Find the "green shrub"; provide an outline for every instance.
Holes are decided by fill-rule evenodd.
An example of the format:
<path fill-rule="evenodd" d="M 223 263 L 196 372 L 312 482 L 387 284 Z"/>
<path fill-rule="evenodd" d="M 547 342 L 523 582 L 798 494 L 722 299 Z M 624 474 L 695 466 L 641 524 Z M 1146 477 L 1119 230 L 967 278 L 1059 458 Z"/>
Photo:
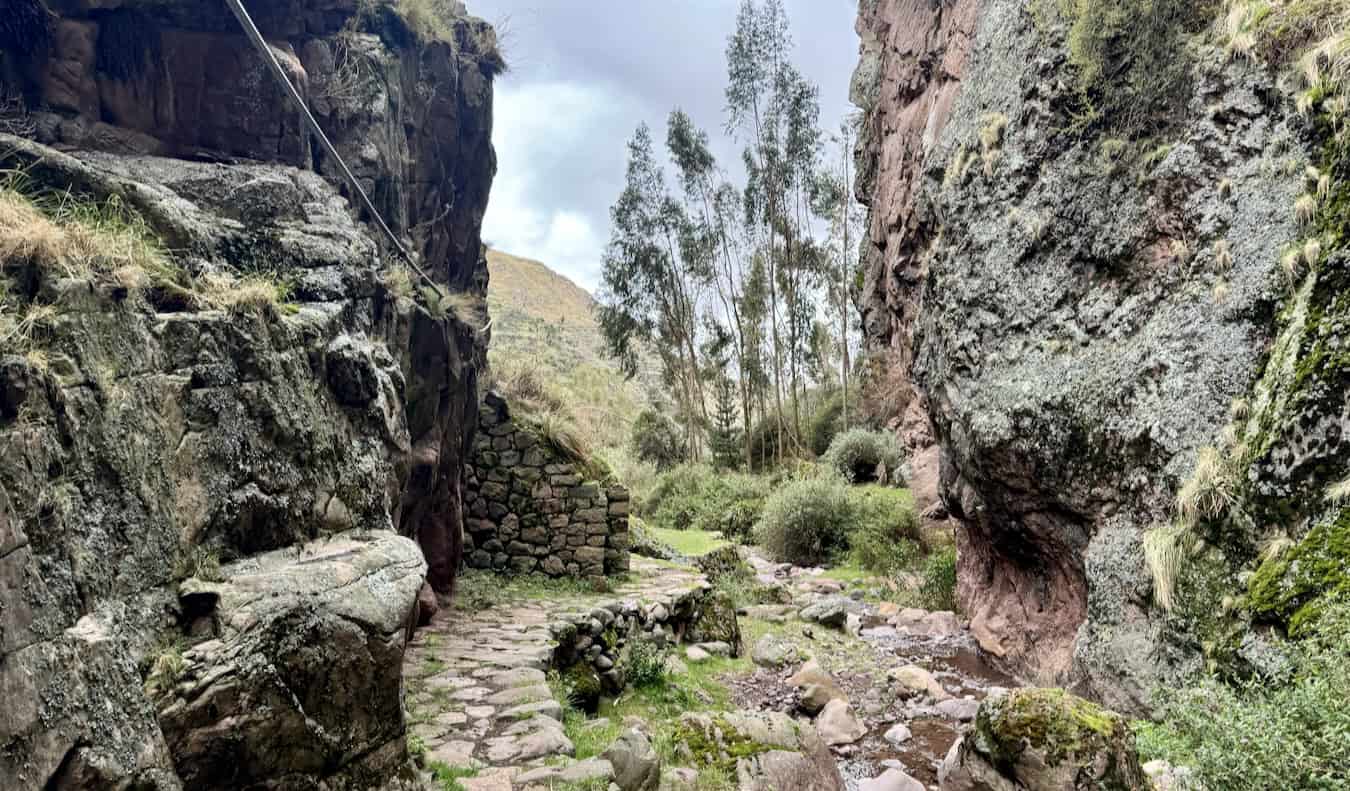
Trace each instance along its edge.
<path fill-rule="evenodd" d="M 779 453 L 779 428 L 777 418 L 771 415 L 760 419 L 752 427 L 750 434 L 751 468 L 758 471 L 772 469 L 777 465 Z M 792 430 L 791 419 L 783 419 L 782 436 L 785 455 L 793 445 L 790 435 Z"/>
<path fill-rule="evenodd" d="M 946 547 L 931 554 L 926 558 L 921 576 L 922 580 L 919 592 L 921 606 L 930 610 L 956 610 L 957 554 L 955 547 Z"/>
<path fill-rule="evenodd" d="M 640 413 L 634 421 L 631 432 L 631 445 L 638 460 L 655 465 L 659 471 L 664 471 L 682 462 L 686 455 L 686 447 L 680 430 L 670 418 L 659 412 L 649 409 Z"/>
<path fill-rule="evenodd" d="M 1288 791 L 1318 791 L 1350 787 L 1350 639 L 1350 600 L 1342 598 L 1326 612 L 1312 638 L 1290 646 L 1295 670 L 1283 683 L 1263 678 L 1235 688 L 1210 678 L 1186 689 L 1161 688 L 1159 701 L 1160 723 L 1136 723 L 1137 744 L 1143 760 L 1159 758 L 1192 768 L 1203 787 L 1238 791 L 1279 788 Z"/>
<path fill-rule="evenodd" d="M 664 473 L 641 504 L 642 513 L 654 526 L 665 529 L 686 530 L 691 529 L 721 532 L 729 540 L 745 540 L 749 538 L 768 494 L 768 481 L 751 475 L 719 472 L 706 465 L 684 464 Z"/>
<path fill-rule="evenodd" d="M 842 429 L 842 424 L 844 400 L 842 394 L 837 391 L 824 400 L 811 418 L 807 430 L 807 439 L 811 452 L 817 457 L 823 456 L 837 435 Z M 850 403 L 850 413 L 854 406 Z"/>
<path fill-rule="evenodd" d="M 904 452 L 894 433 L 854 429 L 834 437 L 822 460 L 851 483 L 879 480 L 879 473 L 883 470 L 892 483 L 900 483 L 900 468 L 904 460 Z"/>
<path fill-rule="evenodd" d="M 846 483 L 838 477 L 821 477 L 792 481 L 782 486 L 769 497 L 755 532 L 756 539 L 769 555 L 779 562 L 789 562 L 799 565 L 813 565 L 823 563 L 847 547 L 848 530 L 854 524 L 857 510 Z"/>
<path fill-rule="evenodd" d="M 663 685 L 666 681 L 666 653 L 652 640 L 639 638 L 631 641 L 628 646 L 623 661 L 624 678 L 630 686 L 641 688 Z"/>
<path fill-rule="evenodd" d="M 873 573 L 889 576 L 914 566 L 923 553 L 923 541 L 919 526 L 919 519 L 908 491 L 878 487 L 866 487 L 851 491 L 855 504 L 857 524 L 849 536 L 851 559 L 859 566 Z"/>

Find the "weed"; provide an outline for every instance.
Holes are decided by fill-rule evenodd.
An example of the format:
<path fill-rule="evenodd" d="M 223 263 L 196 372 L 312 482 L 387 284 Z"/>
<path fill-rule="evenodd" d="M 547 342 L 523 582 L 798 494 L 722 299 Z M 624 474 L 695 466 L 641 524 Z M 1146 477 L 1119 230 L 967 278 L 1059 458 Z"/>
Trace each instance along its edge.
<path fill-rule="evenodd" d="M 1323 248 L 1321 241 L 1316 238 L 1309 238 L 1304 244 L 1302 251 L 1303 262 L 1310 267 L 1314 267 L 1320 260 L 1322 256 Z"/>
<path fill-rule="evenodd" d="M 440 761 L 432 761 L 426 764 L 432 775 L 434 782 L 439 785 L 440 791 L 465 791 L 464 785 L 458 781 L 462 779 L 475 777 L 478 773 L 477 769 L 454 767 Z"/>
<path fill-rule="evenodd" d="M 1008 125 L 1008 117 L 1002 113 L 993 113 L 985 116 L 980 133 L 981 155 L 984 173 L 987 178 L 992 178 L 996 164 L 1001 155 L 1001 151 L 1004 138 Z"/>
<path fill-rule="evenodd" d="M 216 550 L 196 545 L 180 558 L 175 570 L 175 577 L 180 580 L 193 578 L 206 582 L 222 582 L 226 580 L 222 570 L 219 555 Z"/>
<path fill-rule="evenodd" d="M 1312 222 L 1316 215 L 1317 211 L 1317 199 L 1313 194 L 1304 193 L 1295 200 L 1294 206 L 1294 210 L 1297 221 L 1301 224 L 1306 225 Z"/>
<path fill-rule="evenodd" d="M 1227 272 L 1232 268 L 1234 261 L 1230 243 L 1226 240 L 1219 240 L 1215 242 L 1213 250 L 1216 266 L 1220 271 Z"/>
<path fill-rule="evenodd" d="M 1338 505 L 1343 505 L 1350 502 L 1350 476 L 1328 486 L 1324 493 L 1327 500 Z"/>
<path fill-rule="evenodd" d="M 1203 520 L 1218 518 L 1236 501 L 1236 487 L 1235 474 L 1218 450 L 1212 446 L 1199 449 L 1195 470 L 1177 494 L 1177 509 L 1187 524 L 1193 525 Z"/>
<path fill-rule="evenodd" d="M 147 695 L 156 696 L 170 691 L 182 677 L 186 669 L 186 662 L 183 654 L 184 646 L 181 640 L 169 640 L 161 643 L 152 660 L 144 684 Z"/>

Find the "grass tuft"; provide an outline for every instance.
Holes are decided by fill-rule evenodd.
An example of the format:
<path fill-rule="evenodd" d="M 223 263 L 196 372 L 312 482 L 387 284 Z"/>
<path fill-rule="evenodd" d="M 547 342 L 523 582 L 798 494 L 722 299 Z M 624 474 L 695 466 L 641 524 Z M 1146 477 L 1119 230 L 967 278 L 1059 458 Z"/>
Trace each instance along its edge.
<path fill-rule="evenodd" d="M 1177 496 L 1177 508 L 1187 525 L 1193 525 L 1204 520 L 1218 518 L 1237 501 L 1235 474 L 1217 448 L 1205 447 L 1199 450 L 1196 467 L 1191 477 L 1181 488 Z"/>
<path fill-rule="evenodd" d="M 1154 600 L 1164 610 L 1169 611 L 1174 607 L 1176 587 L 1186 558 L 1184 544 L 1189 532 L 1184 526 L 1177 524 L 1169 524 L 1164 526 L 1156 527 L 1146 532 L 1143 538 L 1143 546 L 1146 563 L 1154 583 Z"/>

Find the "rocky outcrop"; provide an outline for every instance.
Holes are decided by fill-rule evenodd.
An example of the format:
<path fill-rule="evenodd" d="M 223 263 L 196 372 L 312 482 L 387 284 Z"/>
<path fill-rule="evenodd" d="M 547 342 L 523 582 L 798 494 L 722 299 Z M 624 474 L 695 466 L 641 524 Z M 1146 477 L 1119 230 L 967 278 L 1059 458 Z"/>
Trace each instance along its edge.
<path fill-rule="evenodd" d="M 873 350 L 894 350 L 892 373 L 917 393 L 903 408 L 920 408 L 941 450 L 941 498 L 959 525 L 959 596 L 982 647 L 1028 675 L 1072 683 L 1120 708 L 1140 707 L 1152 683 L 1197 665 L 1200 639 L 1186 618 L 1159 612 L 1144 561 L 1143 533 L 1171 519 L 1174 494 L 1195 466 L 1197 448 L 1216 443 L 1232 400 L 1249 392 L 1274 333 L 1272 315 L 1289 288 L 1279 262 L 1284 245 L 1299 236 L 1292 208 L 1308 149 L 1308 130 L 1268 73 L 1212 47 L 1168 52 L 1188 74 L 1172 104 L 1142 131 L 1138 119 L 1091 115 L 1092 108 L 1082 86 L 1067 47 L 1069 24 L 1050 4 L 977 0 L 951 3 L 865 2 L 860 19 L 865 45 L 854 93 L 868 113 L 860 153 L 859 196 L 871 206 L 864 294 L 866 338 Z"/>
<path fill-rule="evenodd" d="M 472 440 L 485 338 L 475 309 L 485 289 L 478 229 L 495 163 L 489 142 L 491 83 L 477 20 L 455 19 L 449 41 L 402 36 L 389 12 L 359 18 L 357 3 L 295 1 L 258 9 L 265 32 L 385 215 L 445 290 L 463 295 L 450 303 L 417 302 L 386 242 L 356 215 L 341 185 L 279 95 L 222 3 L 128 3 L 112 9 L 54 1 L 48 25 L 22 31 L 33 46 L 0 51 L 0 80 L 31 109 L 16 125 L 36 140 L 0 140 L 5 166 L 24 169 L 26 191 L 69 193 L 66 203 L 112 219 L 106 232 L 163 249 L 153 265 L 106 270 L 12 246 L 0 262 L 4 314 L 32 317 L 21 343 L 0 349 L 0 681 L 4 699 L 22 702 L 0 719 L 0 774 L 18 789 L 233 787 L 231 778 L 260 788 L 395 788 L 408 769 L 399 686 L 402 643 L 424 575 L 446 592 L 458 561 L 460 472 Z M 235 606 L 232 593 L 274 562 L 291 570 L 263 576 L 290 587 L 330 570 L 308 593 Z M 347 533 L 341 561 L 305 554 L 317 538 Z M 329 90 L 356 73 L 363 90 Z M 219 591 L 184 584 L 221 578 Z"/>
<path fill-rule="evenodd" d="M 465 516 L 466 562 L 470 567 L 518 573 L 541 572 L 550 576 L 595 577 L 626 572 L 629 567 L 629 491 L 615 482 L 597 480 L 588 461 L 563 452 L 543 429 L 524 414 L 513 414 L 507 401 L 498 393 L 488 392 L 479 411 L 479 433 L 474 442 L 465 480 Z"/>

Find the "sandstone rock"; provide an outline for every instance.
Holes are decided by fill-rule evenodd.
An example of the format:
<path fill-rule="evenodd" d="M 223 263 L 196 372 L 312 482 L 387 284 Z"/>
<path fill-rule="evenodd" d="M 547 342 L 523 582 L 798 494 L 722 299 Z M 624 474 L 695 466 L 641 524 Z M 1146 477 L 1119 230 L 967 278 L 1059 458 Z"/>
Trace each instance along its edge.
<path fill-rule="evenodd" d="M 646 735 L 635 729 L 630 729 L 622 733 L 616 742 L 603 752 L 602 757 L 614 766 L 614 781 L 622 791 L 655 791 L 660 782 L 661 772 L 661 761 Z"/>
<path fill-rule="evenodd" d="M 901 769 L 889 769 L 877 778 L 859 781 L 858 791 L 926 791 L 925 786 L 920 782 L 909 775 Z"/>
<path fill-rule="evenodd" d="M 824 705 L 815 721 L 816 728 L 822 740 L 828 745 L 833 746 L 854 743 L 866 735 L 867 729 L 855 716 L 847 700 L 834 698 Z"/>
<path fill-rule="evenodd" d="M 687 714 L 680 721 L 681 747 L 687 759 L 701 767 L 715 766 L 735 773 L 738 788 L 748 791 L 782 791 L 787 788 L 805 791 L 843 791 L 844 785 L 830 751 L 812 726 L 803 725 L 780 713 L 758 713 L 734 712 L 723 714 Z"/>
<path fill-rule="evenodd" d="M 1133 732 L 1124 718 L 1057 689 L 1022 689 L 986 699 L 980 708 L 973 733 L 954 744 L 944 760 L 939 777 L 942 791 L 1008 791 L 1016 787 L 1034 791 L 1084 791 L 1104 788 L 1145 789 L 1150 786 L 1135 753 Z"/>
<path fill-rule="evenodd" d="M 945 700 L 951 697 L 937 680 L 927 671 L 916 665 L 908 665 L 888 671 L 889 677 L 911 692 L 921 694 L 926 694 L 939 701 Z"/>

